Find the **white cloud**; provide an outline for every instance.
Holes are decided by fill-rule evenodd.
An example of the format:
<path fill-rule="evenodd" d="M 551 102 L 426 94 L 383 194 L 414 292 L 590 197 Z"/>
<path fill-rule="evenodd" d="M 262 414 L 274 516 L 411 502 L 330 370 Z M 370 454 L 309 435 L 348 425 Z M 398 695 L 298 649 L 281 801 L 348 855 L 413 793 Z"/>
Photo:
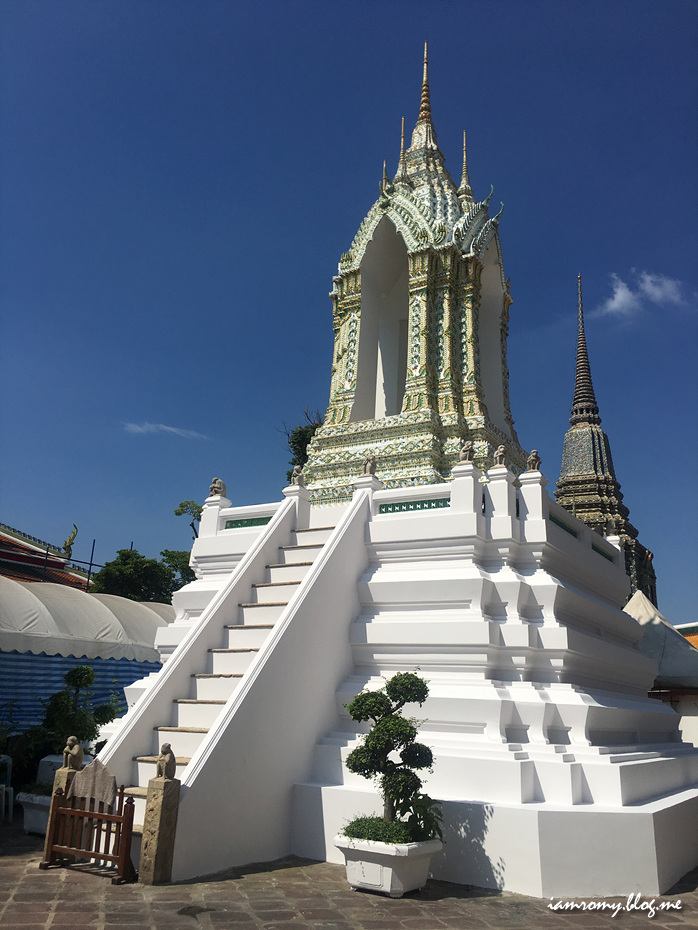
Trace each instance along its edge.
<path fill-rule="evenodd" d="M 195 431 L 169 426 L 164 424 L 147 422 L 139 424 L 130 422 L 124 424 L 124 431 L 135 434 L 164 433 L 176 435 L 183 438 L 192 439 L 208 439 L 208 437 Z"/>
<path fill-rule="evenodd" d="M 611 297 L 606 300 L 600 309 L 601 313 L 622 317 L 627 317 L 639 311 L 642 307 L 642 300 L 638 294 L 616 274 L 612 274 L 611 278 L 613 293 Z"/>
<path fill-rule="evenodd" d="M 685 304 L 682 282 L 659 273 L 639 271 L 633 268 L 631 272 L 631 279 L 629 284 L 614 272 L 610 276 L 613 294 L 596 310 L 601 315 L 606 315 L 627 319 L 641 312 L 648 303 L 666 306 L 668 304 L 680 306 Z"/>
<path fill-rule="evenodd" d="M 682 286 L 680 281 L 659 274 L 655 274 L 644 271 L 638 275 L 638 288 L 642 295 L 653 303 L 662 304 L 668 303 L 677 305 L 681 305 L 685 302 L 682 293 Z"/>

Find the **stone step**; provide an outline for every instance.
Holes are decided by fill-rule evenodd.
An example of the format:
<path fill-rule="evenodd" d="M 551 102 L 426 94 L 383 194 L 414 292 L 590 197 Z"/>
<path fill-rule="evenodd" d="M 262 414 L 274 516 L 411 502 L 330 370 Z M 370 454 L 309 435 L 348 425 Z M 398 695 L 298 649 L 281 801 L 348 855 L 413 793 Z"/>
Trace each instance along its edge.
<path fill-rule="evenodd" d="M 308 573 L 313 563 L 309 562 L 290 562 L 285 565 L 282 563 L 277 563 L 267 566 L 265 570 L 265 577 L 267 581 L 302 581 Z"/>
<path fill-rule="evenodd" d="M 243 672 L 238 673 L 200 673 L 192 675 L 192 691 L 195 699 L 211 700 L 216 699 L 227 700 L 236 689 L 242 677 Z"/>
<path fill-rule="evenodd" d="M 322 544 L 318 543 L 317 544 L 288 546 L 279 547 L 279 563 L 284 564 L 291 564 L 306 561 L 314 561 L 317 556 L 323 548 Z"/>
<path fill-rule="evenodd" d="M 219 715 L 227 700 L 222 699 L 177 699 L 172 702 L 175 706 L 174 725 L 181 727 L 210 727 Z"/>
<path fill-rule="evenodd" d="M 274 624 L 256 624 L 252 625 L 232 624 L 224 626 L 225 636 L 224 647 L 229 648 L 260 648 L 268 636 L 271 629 L 273 629 Z"/>
<path fill-rule="evenodd" d="M 269 582 L 277 582 L 302 581 L 313 563 L 312 561 L 303 561 L 284 564 L 271 564 L 266 566 L 266 580 Z"/>
<path fill-rule="evenodd" d="M 189 727 L 161 726 L 154 728 L 152 750 L 152 754 L 160 752 L 161 744 L 169 742 L 175 755 L 192 757 L 208 732 L 208 728 L 202 727 Z"/>
<path fill-rule="evenodd" d="M 288 602 L 278 602 L 261 604 L 253 603 L 239 604 L 239 611 L 240 625 L 248 626 L 254 626 L 262 624 L 274 624 L 279 619 Z"/>
<path fill-rule="evenodd" d="M 324 544 L 327 540 L 333 531 L 335 527 L 314 527 L 311 528 L 296 530 L 291 533 L 291 540 L 296 545 Z"/>
<path fill-rule="evenodd" d="M 259 650 L 255 648 L 216 648 L 209 650 L 211 670 L 213 674 L 224 673 L 244 673 Z"/>
<path fill-rule="evenodd" d="M 282 582 L 268 582 L 253 584 L 251 593 L 252 603 L 261 604 L 278 604 L 283 602 L 288 603 L 296 591 L 300 583 L 299 581 L 286 581 Z"/>

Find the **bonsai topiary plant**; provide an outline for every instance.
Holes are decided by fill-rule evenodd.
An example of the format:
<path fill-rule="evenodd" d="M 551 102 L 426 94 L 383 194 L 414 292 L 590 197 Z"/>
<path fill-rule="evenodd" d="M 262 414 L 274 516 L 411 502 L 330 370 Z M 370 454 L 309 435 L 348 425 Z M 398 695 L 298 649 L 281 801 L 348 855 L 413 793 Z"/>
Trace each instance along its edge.
<path fill-rule="evenodd" d="M 390 843 L 410 843 L 442 837 L 440 804 L 421 792 L 423 782 L 416 770 L 431 769 L 434 757 L 430 748 L 416 741 L 417 729 L 415 720 L 402 716 L 402 708 L 409 703 L 423 704 L 428 694 L 428 684 L 415 673 L 397 673 L 380 690 L 361 692 L 346 707 L 352 719 L 359 722 L 372 721 L 373 725 L 360 744 L 347 757 L 346 764 L 349 771 L 370 779 L 377 779 L 383 798 L 383 817 L 357 817 L 344 828 L 344 835 L 355 839 L 374 840 Z"/>

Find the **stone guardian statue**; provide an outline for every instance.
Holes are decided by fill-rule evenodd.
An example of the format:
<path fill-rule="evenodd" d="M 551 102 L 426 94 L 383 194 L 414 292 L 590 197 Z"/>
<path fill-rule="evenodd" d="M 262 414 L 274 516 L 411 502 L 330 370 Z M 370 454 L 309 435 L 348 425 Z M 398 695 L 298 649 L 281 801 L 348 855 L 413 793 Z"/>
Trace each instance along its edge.
<path fill-rule="evenodd" d="M 84 752 L 76 736 L 71 736 L 67 738 L 67 743 L 63 751 L 63 768 L 77 772 L 81 771 L 84 758 Z"/>
<path fill-rule="evenodd" d="M 227 497 L 227 489 L 225 483 L 220 478 L 214 477 L 209 489 L 209 496 L 216 496 Z"/>
<path fill-rule="evenodd" d="M 176 770 L 176 758 L 169 743 L 162 743 L 160 754 L 157 760 L 156 773 L 156 777 L 163 777 L 169 779 L 174 779 Z"/>

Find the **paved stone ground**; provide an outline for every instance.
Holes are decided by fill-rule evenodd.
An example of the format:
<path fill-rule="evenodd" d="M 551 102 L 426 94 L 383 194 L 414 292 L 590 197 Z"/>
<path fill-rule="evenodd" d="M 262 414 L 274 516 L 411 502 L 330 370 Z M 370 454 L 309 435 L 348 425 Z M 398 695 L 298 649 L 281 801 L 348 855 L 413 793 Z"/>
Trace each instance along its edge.
<path fill-rule="evenodd" d="M 698 868 L 690 873 L 659 901 L 681 902 L 682 909 L 658 913 L 651 920 L 645 911 L 619 912 L 615 919 L 610 912 L 552 912 L 546 900 L 431 881 L 423 891 L 394 900 L 379 895 L 350 891 L 341 866 L 290 857 L 275 862 L 231 870 L 203 881 L 155 887 L 136 884 L 113 886 L 108 878 L 73 869 L 38 870 L 43 845 L 42 838 L 24 835 L 19 816 L 12 826 L 0 825 L 0 926 L 5 930 L 108 930 L 116 927 L 137 930 L 353 930 L 553 930 L 595 928 L 698 930 Z"/>

